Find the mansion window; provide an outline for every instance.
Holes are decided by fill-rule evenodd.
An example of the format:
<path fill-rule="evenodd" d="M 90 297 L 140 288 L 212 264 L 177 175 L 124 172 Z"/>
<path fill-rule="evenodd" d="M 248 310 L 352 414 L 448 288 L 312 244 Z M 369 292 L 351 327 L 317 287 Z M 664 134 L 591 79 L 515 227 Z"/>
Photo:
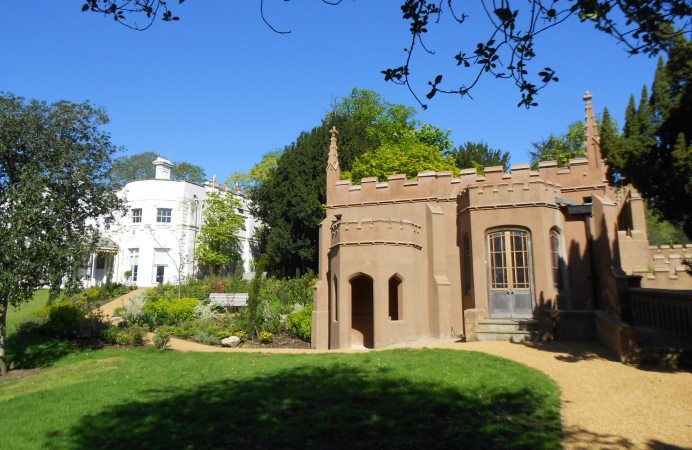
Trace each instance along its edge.
<path fill-rule="evenodd" d="M 172 214 L 172 210 L 168 208 L 158 208 L 157 211 L 157 220 L 156 218 L 157 223 L 170 223 L 171 221 Z"/>
<path fill-rule="evenodd" d="M 141 223 L 142 221 L 142 210 L 141 208 L 131 209 L 132 215 L 132 223 Z"/>
<path fill-rule="evenodd" d="M 130 248 L 129 251 L 129 256 L 130 274 L 130 278 L 132 282 L 137 282 L 138 278 L 139 253 L 139 248 Z"/>

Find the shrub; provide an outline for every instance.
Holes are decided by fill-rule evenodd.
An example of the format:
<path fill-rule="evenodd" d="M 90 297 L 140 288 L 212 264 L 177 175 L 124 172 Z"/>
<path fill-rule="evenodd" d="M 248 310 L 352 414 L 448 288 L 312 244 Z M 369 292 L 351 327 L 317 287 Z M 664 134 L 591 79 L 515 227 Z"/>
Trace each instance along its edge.
<path fill-rule="evenodd" d="M 45 327 L 49 334 L 62 338 L 75 337 L 79 334 L 79 330 L 84 317 L 84 312 L 78 307 L 68 303 L 62 303 L 48 306 L 48 320 Z"/>
<path fill-rule="evenodd" d="M 283 298 L 283 304 L 293 305 L 298 304 L 303 306 L 312 305 L 314 294 L 314 289 L 317 279 L 313 273 L 310 271 L 302 276 L 285 280 L 280 294 Z"/>
<path fill-rule="evenodd" d="M 142 346 L 144 343 L 144 337 L 147 331 L 144 327 L 138 325 L 134 325 L 127 328 L 109 327 L 104 333 L 104 338 L 107 343 L 125 346 Z"/>
<path fill-rule="evenodd" d="M 213 305 L 207 302 L 200 302 L 194 309 L 193 313 L 195 317 L 201 320 L 205 321 L 209 321 L 213 320 L 216 316 Z"/>
<path fill-rule="evenodd" d="M 193 339 L 198 342 L 208 345 L 213 345 L 218 344 L 219 341 L 216 335 L 213 331 L 204 329 L 199 329 L 194 333 Z"/>
<path fill-rule="evenodd" d="M 142 320 L 152 329 L 162 325 L 176 325 L 191 320 L 194 316 L 194 310 L 199 302 L 196 298 L 181 298 L 180 299 L 153 301 L 146 302 L 143 309 Z"/>
<path fill-rule="evenodd" d="M 137 323 L 141 321 L 144 310 L 145 301 L 143 296 L 145 295 L 141 294 L 132 298 L 128 304 L 126 304 L 121 313 L 123 318 L 130 323 Z"/>
<path fill-rule="evenodd" d="M 171 333 L 167 330 L 163 328 L 158 328 L 155 333 L 153 340 L 154 346 L 158 349 L 165 349 L 169 342 L 171 337 Z"/>
<path fill-rule="evenodd" d="M 273 335 L 271 332 L 265 331 L 261 331 L 258 336 L 260 341 L 261 342 L 267 344 L 271 343 L 273 340 Z"/>
<path fill-rule="evenodd" d="M 196 328 L 192 322 L 188 322 L 178 325 L 172 325 L 160 327 L 159 330 L 167 332 L 174 336 L 184 339 L 187 339 L 193 336 L 196 330 Z"/>
<path fill-rule="evenodd" d="M 45 318 L 42 324 L 37 327 L 37 331 L 52 337 L 73 339 L 92 340 L 100 340 L 104 331 L 108 325 L 104 322 L 102 314 L 99 312 L 86 311 L 78 306 L 68 302 L 60 302 L 46 307 L 42 314 Z"/>
<path fill-rule="evenodd" d="M 303 308 L 297 309 L 288 316 L 289 330 L 290 335 L 304 341 L 310 341 L 311 337 L 312 309 L 312 305 Z"/>
<path fill-rule="evenodd" d="M 241 341 L 245 341 L 247 335 L 245 331 L 237 331 L 231 334 L 232 335 L 237 336 Z"/>

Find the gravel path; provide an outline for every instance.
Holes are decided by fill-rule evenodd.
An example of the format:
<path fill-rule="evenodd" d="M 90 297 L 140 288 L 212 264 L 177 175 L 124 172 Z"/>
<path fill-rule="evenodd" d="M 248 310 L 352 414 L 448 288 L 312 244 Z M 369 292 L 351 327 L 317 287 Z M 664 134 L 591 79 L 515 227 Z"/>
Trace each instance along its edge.
<path fill-rule="evenodd" d="M 131 299 L 136 296 L 139 295 L 147 290 L 147 288 L 138 288 L 114 299 L 98 308 L 107 318 L 113 317 L 116 309 L 123 307 L 130 302 Z"/>
<path fill-rule="evenodd" d="M 453 343 L 448 341 L 431 341 L 407 346 L 415 348 L 446 348 L 482 352 L 508 358 L 544 372 L 556 381 L 561 390 L 562 418 L 565 431 L 564 447 L 570 449 L 650 448 L 665 449 L 692 448 L 692 373 L 637 369 L 609 359 L 602 347 L 594 343 L 552 343 L 535 346 L 502 342 Z M 288 349 L 232 349 L 209 346 L 173 338 L 169 346 L 176 351 L 294 353 L 315 353 L 315 350 Z M 337 350 L 350 353 L 369 350 Z"/>

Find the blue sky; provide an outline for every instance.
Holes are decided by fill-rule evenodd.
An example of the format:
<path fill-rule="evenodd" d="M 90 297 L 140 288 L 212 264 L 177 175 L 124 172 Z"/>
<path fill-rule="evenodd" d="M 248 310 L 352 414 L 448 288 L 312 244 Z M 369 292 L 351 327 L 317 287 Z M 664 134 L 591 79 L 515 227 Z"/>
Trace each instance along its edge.
<path fill-rule="evenodd" d="M 396 0 L 346 0 L 336 8 L 315 0 L 291 1 L 265 0 L 267 13 L 275 27 L 293 31 L 288 35 L 274 34 L 261 20 L 258 1 L 188 0 L 174 10 L 182 19 L 174 23 L 158 22 L 146 32 L 133 32 L 97 14 L 81 12 L 82 0 L 5 0 L 0 5 L 0 90 L 32 99 L 90 101 L 107 109 L 111 122 L 108 126 L 114 144 L 125 147 L 127 155 L 150 150 L 175 160 L 196 163 L 222 180 L 233 171 L 247 171 L 263 154 L 291 143 L 301 132 L 317 125 L 333 103 L 356 87 L 377 90 L 390 102 L 418 106 L 406 89 L 383 81 L 380 70 L 401 65 L 410 36 Z M 437 95 L 426 112 L 419 109 L 418 119 L 452 131 L 452 139 L 457 145 L 468 140 L 488 142 L 492 147 L 510 151 L 512 164 L 527 162 L 531 142 L 565 130 L 571 121 L 584 119 L 583 94 L 590 89 L 597 113 L 607 106 L 620 122 L 630 93 L 638 96 L 643 84 L 650 85 L 657 60 L 641 56 L 631 57 L 610 37 L 574 20 L 547 32 L 537 47 L 536 69 L 549 65 L 556 70 L 561 81 L 543 90 L 538 99 L 540 106 L 529 110 L 516 107 L 520 94 L 510 82 L 486 78 L 472 91 L 473 99 Z M 443 18 L 442 25 L 432 28 L 427 44 L 438 53 L 434 56 L 419 53 L 412 67 L 419 94 L 426 94 L 426 82 L 440 72 L 451 75 L 460 74 L 451 57 L 463 47 L 470 51 L 476 42 L 484 19 L 479 11 L 471 10 L 469 22 L 461 29 Z M 453 84 L 461 84 L 464 78 L 460 76 Z"/>

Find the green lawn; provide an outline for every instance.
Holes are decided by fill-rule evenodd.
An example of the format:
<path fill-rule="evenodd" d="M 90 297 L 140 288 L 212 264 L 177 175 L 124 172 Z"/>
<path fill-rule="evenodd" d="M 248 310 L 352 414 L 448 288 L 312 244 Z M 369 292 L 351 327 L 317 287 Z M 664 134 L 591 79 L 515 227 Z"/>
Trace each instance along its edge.
<path fill-rule="evenodd" d="M 39 310 L 45 306 L 48 299 L 48 290 L 39 290 L 34 293 L 33 298 L 29 301 L 21 304 L 19 308 L 9 307 L 9 312 L 7 320 L 7 324 L 8 336 L 9 336 L 15 333 L 17 325 L 25 321 L 35 315 Z"/>
<path fill-rule="evenodd" d="M 292 355 L 245 353 L 179 353 L 149 349 L 82 350 L 57 356 L 46 371 L 20 379 L 0 382 L 0 448 L 15 449 L 58 448 L 78 449 L 269 448 L 561 448 L 558 388 L 547 376 L 517 363 L 478 353 L 444 350 L 398 350 L 357 354 Z"/>

